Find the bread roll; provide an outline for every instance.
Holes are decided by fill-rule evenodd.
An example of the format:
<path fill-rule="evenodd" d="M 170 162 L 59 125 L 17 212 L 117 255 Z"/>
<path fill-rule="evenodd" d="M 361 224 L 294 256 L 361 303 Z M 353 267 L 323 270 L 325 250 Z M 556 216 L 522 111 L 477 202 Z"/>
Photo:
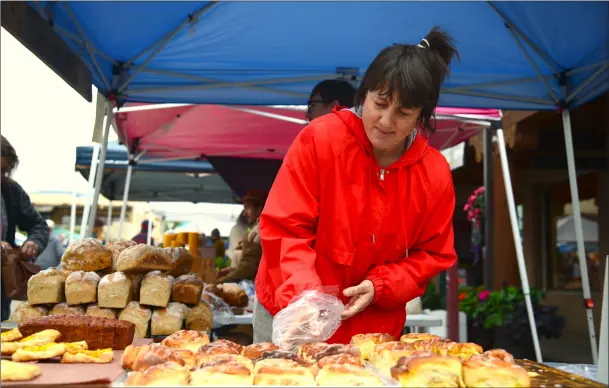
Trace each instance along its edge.
<path fill-rule="evenodd" d="M 199 304 L 204 284 L 203 281 L 193 274 L 189 274 L 187 275 L 182 275 L 175 280 L 172 293 L 172 300 L 176 302 L 194 305 Z"/>
<path fill-rule="evenodd" d="M 97 300 L 97 290 L 100 277 L 94 272 L 75 271 L 68 276 L 65 283 L 66 300 L 68 304 L 73 305 L 91 303 L 95 303 Z"/>
<path fill-rule="evenodd" d="M 355 365 L 349 364 L 331 364 L 322 368 L 317 375 L 317 384 L 321 387 L 341 387 L 354 386 L 375 387 L 379 387 L 384 385 L 381 379 L 371 371 Z"/>
<path fill-rule="evenodd" d="M 426 333 L 407 333 L 409 334 L 402 335 L 400 339 L 401 342 L 410 343 L 421 341 L 435 340 L 439 340 L 443 339 L 439 336 L 434 334 Z"/>
<path fill-rule="evenodd" d="M 248 304 L 248 297 L 244 290 L 240 287 L 236 285 L 228 284 L 223 284 L 218 287 L 221 289 L 221 297 L 229 306 L 238 307 L 246 307 Z"/>
<path fill-rule="evenodd" d="M 261 342 L 263 343 L 258 343 L 247 346 L 244 348 L 243 355 L 251 360 L 255 360 L 260 358 L 265 352 L 269 352 L 274 351 L 279 349 L 279 347 L 269 342 Z"/>
<path fill-rule="evenodd" d="M 136 371 L 144 370 L 152 366 L 166 363 L 171 361 L 183 366 L 186 363 L 180 358 L 178 354 L 173 352 L 172 349 L 167 348 L 158 344 L 149 344 L 151 345 L 137 346 L 130 345 L 126 348 L 121 359 L 121 363 L 122 367 Z"/>
<path fill-rule="evenodd" d="M 33 318 L 45 316 L 48 314 L 48 308 L 44 306 L 33 306 L 26 302 L 18 306 L 15 310 L 10 316 L 9 321 L 17 323 L 21 323 L 30 318 Z"/>
<path fill-rule="evenodd" d="M 137 245 L 136 241 L 128 240 L 116 240 L 118 241 L 113 241 L 106 245 L 106 248 L 111 252 L 112 256 L 112 271 L 115 272 L 117 271 L 116 264 L 119 256 L 122 251 L 130 247 Z"/>
<path fill-rule="evenodd" d="M 138 245 L 130 247 L 124 250 L 119 254 L 117 262 L 117 270 L 128 273 L 139 273 L 153 271 L 153 270 L 168 271 L 172 270 L 173 264 L 171 258 L 168 252 L 160 248 L 157 248 L 143 244 L 138 244 Z"/>
<path fill-rule="evenodd" d="M 382 343 L 395 341 L 395 338 L 388 334 L 378 333 L 367 333 L 365 334 L 358 334 L 352 337 L 351 344 L 352 345 L 359 348 L 364 359 L 367 360 L 370 358 L 371 354 L 374 350 L 375 346 Z"/>
<path fill-rule="evenodd" d="M 462 363 L 462 375 L 463 381 L 467 387 L 531 387 L 531 380 L 529 375 L 523 367 L 498 359 L 485 359 L 476 357 Z M 557 384 L 553 386 L 558 386 L 561 384 Z"/>
<path fill-rule="evenodd" d="M 111 318 L 116 319 L 117 315 L 115 310 L 110 309 L 106 308 L 102 308 L 96 305 L 91 305 L 87 307 L 85 314 L 87 316 L 100 317 Z"/>
<path fill-rule="evenodd" d="M 176 386 L 185 386 L 189 385 L 190 377 L 190 372 L 188 368 L 173 362 L 167 362 L 167 363 L 156 365 L 142 371 L 132 372 L 129 373 L 125 382 L 125 387 L 135 386 L 139 387 L 146 386 L 171 387 Z"/>
<path fill-rule="evenodd" d="M 152 271 L 145 275 L 141 284 L 139 300 L 141 304 L 159 307 L 166 307 L 170 300 L 174 279 L 171 275 L 166 274 L 159 271 Z"/>
<path fill-rule="evenodd" d="M 193 256 L 189 252 L 183 248 L 165 248 L 165 251 L 170 255 L 172 262 L 172 268 L 169 273 L 171 276 L 176 277 L 187 274 L 191 272 L 194 260 Z"/>
<path fill-rule="evenodd" d="M 253 372 L 243 364 L 235 362 L 229 362 L 225 363 L 218 363 L 200 368 L 191 372 L 191 386 L 208 387 L 219 387 L 223 386 L 246 387 L 253 385 L 254 377 Z"/>
<path fill-rule="evenodd" d="M 112 267 L 112 253 L 107 249 L 97 240 L 93 238 L 85 238 L 85 239 L 72 243 L 66 250 L 61 260 L 62 268 L 66 270 L 75 271 L 97 271 Z"/>
<path fill-rule="evenodd" d="M 404 387 L 426 387 L 433 386 L 452 387 L 456 388 L 462 386 L 460 385 L 462 370 L 460 359 L 453 357 L 447 357 L 430 354 L 416 353 L 409 357 L 404 357 L 400 359 L 395 367 L 391 368 L 391 375 L 395 379 Z"/>
<path fill-rule="evenodd" d="M 28 301 L 30 305 L 45 304 L 52 304 L 62 302 L 65 300 L 65 290 L 64 292 L 66 278 L 64 273 L 53 267 L 42 271 L 30 277 L 27 286 L 27 291 Z"/>
<path fill-rule="evenodd" d="M 106 308 L 125 308 L 131 300 L 132 284 L 131 280 L 122 272 L 116 272 L 102 278 L 99 283 L 98 290 L 98 306 Z"/>
<path fill-rule="evenodd" d="M 64 302 L 55 305 L 51 310 L 48 315 L 84 315 L 85 311 L 83 307 L 75 305 L 71 306 Z"/>
<path fill-rule="evenodd" d="M 187 311 L 187 307 L 180 303 L 173 302 L 168 304 L 167 308 L 155 310 L 152 316 L 151 327 L 151 335 L 170 335 L 182 329 L 185 316 Z"/>
<path fill-rule="evenodd" d="M 200 331 L 211 332 L 212 326 L 212 321 L 213 317 L 212 312 L 209 306 L 205 302 L 200 302 L 199 304 L 189 309 L 187 313 L 186 320 L 186 328 L 190 330 L 195 330 Z"/>
<path fill-rule="evenodd" d="M 206 345 L 210 343 L 209 335 L 205 332 L 190 330 L 180 330 L 165 338 L 161 343 L 162 345 L 170 348 L 183 349 L 189 350 L 196 354 L 199 350 L 201 346 Z"/>
<path fill-rule="evenodd" d="M 138 302 L 132 301 L 127 306 L 127 307 L 120 312 L 119 317 L 120 320 L 124 320 L 135 324 L 135 338 L 143 338 L 147 336 L 149 322 L 152 316 L 152 312 L 151 310 L 140 305 Z"/>
<path fill-rule="evenodd" d="M 282 366 L 275 364 L 277 365 L 267 365 L 257 368 L 257 373 L 254 379 L 254 385 L 273 386 L 307 386 L 311 387 L 318 386 L 311 372 L 308 368 L 297 366 Z"/>

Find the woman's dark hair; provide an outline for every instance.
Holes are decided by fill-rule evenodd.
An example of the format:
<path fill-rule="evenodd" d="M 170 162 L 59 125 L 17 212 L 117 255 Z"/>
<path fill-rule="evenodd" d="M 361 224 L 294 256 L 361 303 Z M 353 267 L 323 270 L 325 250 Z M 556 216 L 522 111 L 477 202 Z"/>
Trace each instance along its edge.
<path fill-rule="evenodd" d="M 441 86 L 449 72 L 449 66 L 453 56 L 460 57 L 451 37 L 435 26 L 418 45 L 402 44 L 395 44 L 384 49 L 379 53 L 368 68 L 362 80 L 356 96 L 356 105 L 362 105 L 369 91 L 380 91 L 383 97 L 390 98 L 398 98 L 400 106 L 404 108 L 421 108 L 421 113 L 418 120 L 417 125 L 426 130 L 431 130 L 431 118 L 438 103 Z"/>
<path fill-rule="evenodd" d="M 8 166 L 4 173 L 10 176 L 13 171 L 19 164 L 19 160 L 17 154 L 15 150 L 8 140 L 1 134 L 0 152 L 0 156 L 8 159 Z"/>

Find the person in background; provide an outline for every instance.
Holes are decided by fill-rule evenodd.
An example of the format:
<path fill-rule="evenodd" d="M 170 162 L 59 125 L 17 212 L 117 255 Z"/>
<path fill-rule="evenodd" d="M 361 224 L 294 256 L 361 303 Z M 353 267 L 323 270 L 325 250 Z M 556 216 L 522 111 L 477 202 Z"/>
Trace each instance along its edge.
<path fill-rule="evenodd" d="M 244 211 L 249 228 L 244 235 L 242 242 L 242 256 L 239 262 L 235 268 L 227 268 L 220 271 L 217 276 L 217 283 L 226 283 L 233 282 L 237 283 L 243 280 L 252 280 L 256 277 L 262 254 L 262 248 L 260 244 L 250 240 L 248 236 L 250 229 L 257 224 L 261 213 L 265 204 L 268 192 L 260 190 L 252 190 L 243 197 Z"/>
<path fill-rule="evenodd" d="M 46 222 L 49 229 L 49 237 L 47 246 L 43 252 L 37 257 L 35 263 L 43 270 L 47 269 L 51 267 L 57 267 L 59 264 L 62 256 L 64 252 L 64 248 L 62 243 L 58 237 L 53 233 L 55 227 L 55 223 L 51 220 L 49 218 Z"/>
<path fill-rule="evenodd" d="M 135 236 L 131 240 L 139 244 L 147 244 L 149 226 L 149 222 L 150 221 L 146 220 L 141 223 L 141 229 L 139 233 Z M 154 246 L 154 239 L 151 238 L 151 245 Z"/>
<path fill-rule="evenodd" d="M 225 243 L 220 234 L 220 232 L 217 228 L 212 230 L 211 235 L 210 237 L 213 245 L 216 251 L 216 258 L 224 258 L 226 250 Z"/>
<path fill-rule="evenodd" d="M 240 214 L 235 225 L 231 229 L 229 235 L 229 248 L 227 252 L 227 255 L 231 261 L 231 265 L 233 268 L 236 267 L 241 257 L 242 246 L 242 242 L 249 224 L 245 215 L 245 209 Z"/>
<path fill-rule="evenodd" d="M 94 222 L 93 229 L 91 232 L 91 237 L 96 239 L 102 242 L 103 243 L 105 243 L 104 234 L 104 223 L 101 219 L 97 218 L 96 218 Z"/>
<path fill-rule="evenodd" d="M 20 248 L 24 259 L 33 261 L 36 256 L 46 248 L 49 236 L 49 229 L 45 221 L 35 209 L 31 202 L 29 197 L 18 183 L 11 178 L 12 173 L 19 163 L 18 157 L 15 150 L 5 137 L 1 136 L 0 150 L 1 170 L 1 194 L 0 227 L 1 249 L 6 250 L 18 248 L 15 242 L 15 235 L 17 228 L 26 233 L 28 237 Z M 0 281 L 1 291 L 1 321 L 8 320 L 10 313 L 10 302 Z"/>

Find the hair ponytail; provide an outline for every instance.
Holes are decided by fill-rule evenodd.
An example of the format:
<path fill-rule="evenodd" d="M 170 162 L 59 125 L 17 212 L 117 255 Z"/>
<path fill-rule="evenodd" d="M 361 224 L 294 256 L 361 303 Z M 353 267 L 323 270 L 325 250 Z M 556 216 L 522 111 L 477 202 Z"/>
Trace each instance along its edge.
<path fill-rule="evenodd" d="M 424 40 L 428 42 L 428 48 L 431 52 L 436 54 L 443 63 L 446 68 L 445 74 L 448 74 L 450 64 L 455 55 L 459 60 L 459 54 L 454 44 L 454 40 L 447 33 L 443 31 L 436 25 L 425 37 Z"/>

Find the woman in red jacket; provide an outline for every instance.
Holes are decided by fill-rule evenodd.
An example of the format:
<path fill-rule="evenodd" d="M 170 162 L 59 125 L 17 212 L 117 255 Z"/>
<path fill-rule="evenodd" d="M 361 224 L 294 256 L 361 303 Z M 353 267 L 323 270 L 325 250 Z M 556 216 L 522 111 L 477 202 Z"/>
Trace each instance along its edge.
<path fill-rule="evenodd" d="M 388 333 L 398 337 L 405 323 L 407 302 L 423 293 L 430 278 L 453 265 L 456 260 L 452 225 L 455 197 L 449 165 L 440 152 L 429 146 L 423 131 L 431 129 L 431 119 L 438 102 L 441 86 L 448 72 L 451 59 L 458 54 L 449 36 L 435 28 L 418 45 L 396 44 L 382 50 L 366 71 L 356 97 L 356 109 L 335 108 L 333 112 L 314 120 L 298 135 L 287 154 L 270 193 L 260 220 L 260 232 L 263 254 L 256 280 L 257 303 L 254 313 L 254 342 L 271 341 L 272 317 L 287 306 L 302 291 L 337 285 L 345 307 L 340 327 L 328 342 L 348 343 L 354 334 L 375 332 Z"/>

